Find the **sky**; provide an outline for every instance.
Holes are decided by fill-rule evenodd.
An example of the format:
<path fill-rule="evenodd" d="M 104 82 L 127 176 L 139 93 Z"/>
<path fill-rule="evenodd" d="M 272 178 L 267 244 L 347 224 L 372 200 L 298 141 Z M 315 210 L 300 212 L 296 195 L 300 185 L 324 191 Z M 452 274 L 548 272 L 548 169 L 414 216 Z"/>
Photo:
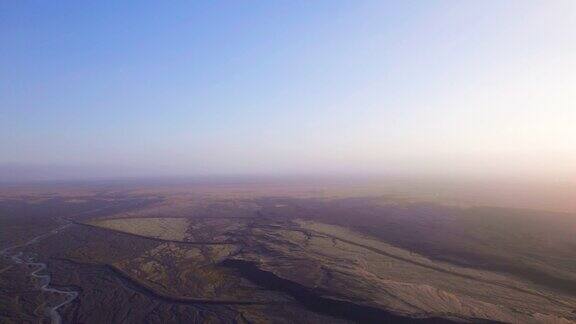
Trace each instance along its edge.
<path fill-rule="evenodd" d="M 135 176 L 249 174 L 413 174 L 538 177 L 576 180 L 576 2 L 572 0 L 394 1 L 50 1 L 0 1 L 0 164 L 5 176 Z"/>

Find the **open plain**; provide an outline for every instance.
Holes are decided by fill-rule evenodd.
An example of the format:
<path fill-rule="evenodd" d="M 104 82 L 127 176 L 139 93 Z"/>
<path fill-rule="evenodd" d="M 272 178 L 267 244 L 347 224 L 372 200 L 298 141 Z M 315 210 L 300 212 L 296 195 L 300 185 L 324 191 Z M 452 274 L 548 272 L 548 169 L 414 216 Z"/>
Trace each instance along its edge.
<path fill-rule="evenodd" d="M 461 206 L 407 199 L 339 193 L 329 197 L 306 191 L 287 191 L 266 192 L 205 188 L 167 190 L 153 187 L 135 187 L 127 189 L 60 190 L 53 192 L 5 192 L 1 202 L 2 241 L 0 318 L 3 323 L 40 322 L 52 319 L 51 312 L 69 323 L 171 323 L 192 322 L 215 323 L 348 323 L 421 323 L 488 322 L 517 323 L 573 323 L 576 319 L 576 221 L 567 214 L 514 209 Z M 44 283 L 34 274 L 45 274 Z M 32 264 L 44 264 L 40 270 Z"/>

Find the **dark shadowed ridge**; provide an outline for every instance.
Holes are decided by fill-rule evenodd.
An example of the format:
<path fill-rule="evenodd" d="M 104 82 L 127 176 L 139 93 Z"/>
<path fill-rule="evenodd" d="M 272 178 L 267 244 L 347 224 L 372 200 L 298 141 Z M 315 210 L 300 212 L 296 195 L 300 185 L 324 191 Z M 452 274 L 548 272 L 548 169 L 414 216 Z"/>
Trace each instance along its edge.
<path fill-rule="evenodd" d="M 397 323 L 401 324 L 406 323 L 423 323 L 438 324 L 459 323 L 456 321 L 438 317 L 420 318 L 414 318 L 397 315 L 378 308 L 360 305 L 347 301 L 332 299 L 320 296 L 311 289 L 292 281 L 281 278 L 270 272 L 259 269 L 254 263 L 242 260 L 229 260 L 222 261 L 222 265 L 231 268 L 236 269 L 242 276 L 256 284 L 267 289 L 284 292 L 298 301 L 306 308 L 314 312 L 344 319 L 360 323 Z M 469 321 L 480 323 L 498 323 L 489 321 L 466 319 Z"/>

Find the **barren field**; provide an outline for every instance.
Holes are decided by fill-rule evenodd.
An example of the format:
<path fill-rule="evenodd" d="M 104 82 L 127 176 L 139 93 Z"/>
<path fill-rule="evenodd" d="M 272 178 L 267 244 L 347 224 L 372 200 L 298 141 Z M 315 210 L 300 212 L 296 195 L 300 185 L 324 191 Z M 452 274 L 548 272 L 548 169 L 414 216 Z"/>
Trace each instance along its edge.
<path fill-rule="evenodd" d="M 349 322 L 372 323 L 409 323 L 494 322 L 517 323 L 573 323 L 576 319 L 575 265 L 572 219 L 560 217 L 549 226 L 540 226 L 539 212 L 461 207 L 416 202 L 410 199 L 280 197 L 191 194 L 186 192 L 172 195 L 139 192 L 104 193 L 91 197 L 86 195 L 44 199 L 14 198 L 2 203 L 2 221 L 13 230 L 3 241 L 5 251 L 2 262 L 1 300 L 3 323 L 46 320 L 46 309 L 65 302 L 58 310 L 64 322 L 100 323 L 105 322 L 137 323 L 142 322 L 172 323 L 191 322 L 236 323 L 326 323 Z M 62 301 L 64 296 L 38 291 L 38 280 L 32 277 L 25 265 L 12 262 L 18 252 L 19 257 L 45 263 L 51 287 L 79 293 L 72 301 Z M 18 247 L 21 243 L 48 232 L 34 243 Z M 28 223 L 35 224 L 28 232 L 23 228 Z M 17 213 L 29 221 L 20 223 Z"/>
<path fill-rule="evenodd" d="M 132 234 L 164 240 L 177 241 L 186 241 L 187 239 L 188 220 L 183 218 L 130 218 L 128 219 L 112 219 L 99 221 L 93 223 L 94 225 L 109 229 Z"/>

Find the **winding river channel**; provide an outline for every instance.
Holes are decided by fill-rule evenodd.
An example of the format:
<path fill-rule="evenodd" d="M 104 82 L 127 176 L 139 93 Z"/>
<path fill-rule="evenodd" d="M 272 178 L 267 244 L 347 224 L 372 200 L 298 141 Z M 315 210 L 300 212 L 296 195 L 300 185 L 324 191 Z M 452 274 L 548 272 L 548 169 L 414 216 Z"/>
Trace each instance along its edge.
<path fill-rule="evenodd" d="M 70 225 L 68 224 L 57 228 L 51 231 L 38 236 L 24 243 L 6 248 L 0 251 L 1 255 L 9 259 L 16 264 L 24 264 L 32 271 L 28 274 L 37 281 L 40 291 L 63 296 L 65 300 L 54 306 L 47 306 L 45 310 L 47 316 L 49 316 L 52 324 L 58 324 L 62 323 L 62 320 L 58 310 L 78 297 L 78 292 L 64 288 L 55 288 L 50 286 L 51 278 L 50 274 L 44 273 L 47 267 L 46 263 L 36 262 L 33 257 L 24 255 L 22 251 L 18 252 L 17 250 L 37 243 L 46 238 L 55 235 Z"/>

